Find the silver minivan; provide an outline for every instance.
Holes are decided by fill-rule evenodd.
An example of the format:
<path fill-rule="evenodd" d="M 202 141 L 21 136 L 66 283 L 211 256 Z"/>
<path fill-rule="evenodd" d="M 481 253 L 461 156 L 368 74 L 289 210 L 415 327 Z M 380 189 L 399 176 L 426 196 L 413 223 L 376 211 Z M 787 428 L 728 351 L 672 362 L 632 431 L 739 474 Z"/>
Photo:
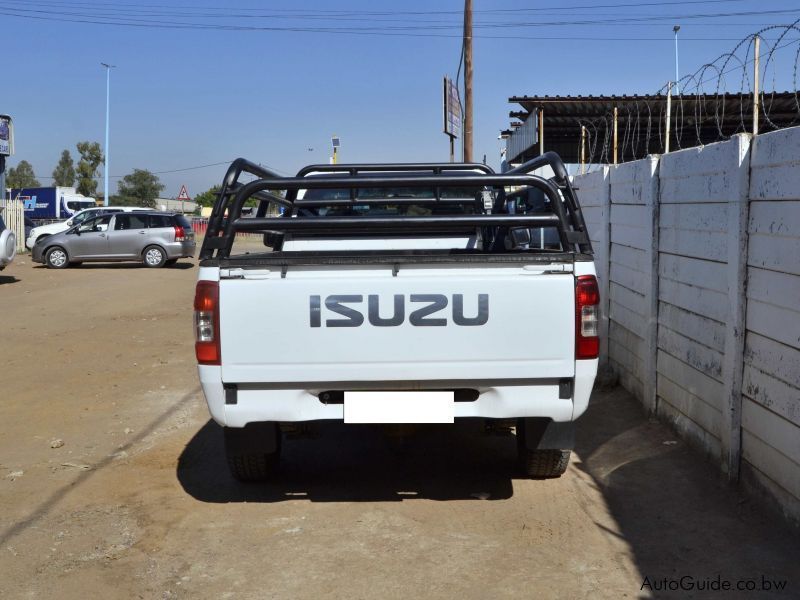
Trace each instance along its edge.
<path fill-rule="evenodd" d="M 193 257 L 195 250 L 195 238 L 190 222 L 181 214 L 152 211 L 107 214 L 92 218 L 63 232 L 49 236 L 36 243 L 32 251 L 32 261 L 46 264 L 49 268 L 61 268 L 86 262 L 129 261 L 141 262 L 148 267 L 160 267 L 173 264 L 180 258 Z"/>

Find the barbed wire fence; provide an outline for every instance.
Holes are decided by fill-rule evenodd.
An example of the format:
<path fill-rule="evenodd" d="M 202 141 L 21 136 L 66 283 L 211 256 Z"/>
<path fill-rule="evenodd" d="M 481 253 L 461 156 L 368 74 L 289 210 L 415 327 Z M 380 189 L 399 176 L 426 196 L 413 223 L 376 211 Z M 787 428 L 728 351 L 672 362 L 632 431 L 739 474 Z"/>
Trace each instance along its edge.
<path fill-rule="evenodd" d="M 669 135 L 669 149 L 681 149 L 726 140 L 737 133 L 753 132 L 754 102 L 758 96 L 759 131 L 770 131 L 800 124 L 800 94 L 798 90 L 798 67 L 800 63 L 800 18 L 789 25 L 774 25 L 766 27 L 741 39 L 733 48 L 676 81 L 667 83 L 650 95 L 636 96 L 618 103 L 616 110 L 595 118 L 579 120 L 579 125 L 585 129 L 585 138 L 579 141 L 578 156 L 586 156 L 586 171 L 614 162 L 615 147 L 614 128 L 616 123 L 616 161 L 623 162 L 639 159 L 654 153 L 664 153 Z M 791 73 L 789 90 L 780 93 L 776 88 L 779 78 L 784 79 L 789 69 Z M 754 69 L 758 62 L 759 91 L 754 93 Z M 671 102 L 669 133 L 667 131 L 667 115 L 668 95 Z M 778 57 L 786 58 L 788 65 L 778 66 Z M 760 44 L 758 61 L 754 56 Z"/>

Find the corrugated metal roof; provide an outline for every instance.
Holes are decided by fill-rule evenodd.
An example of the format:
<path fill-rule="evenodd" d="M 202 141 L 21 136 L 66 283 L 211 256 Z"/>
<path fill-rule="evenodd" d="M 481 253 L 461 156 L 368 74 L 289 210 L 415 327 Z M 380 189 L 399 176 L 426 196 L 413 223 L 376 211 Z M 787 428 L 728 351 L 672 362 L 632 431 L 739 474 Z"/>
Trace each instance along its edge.
<path fill-rule="evenodd" d="M 600 163 L 597 148 L 600 143 L 604 162 L 610 159 L 608 149 L 615 106 L 618 114 L 618 160 L 624 161 L 663 151 L 667 95 L 663 94 L 649 95 L 628 95 L 551 96 L 512 96 L 508 101 L 521 106 L 522 110 L 510 111 L 512 136 L 515 127 L 539 110 L 543 111 L 544 149 L 558 152 L 566 162 L 579 162 L 581 125 L 587 126 L 591 131 L 595 161 Z M 672 125 L 671 148 L 676 149 L 711 143 L 752 128 L 753 94 L 720 94 L 691 95 L 672 94 Z M 760 130 L 769 131 L 800 123 L 800 97 L 794 92 L 763 93 Z M 515 162 L 529 159 L 538 154 L 538 142 L 509 158 Z"/>

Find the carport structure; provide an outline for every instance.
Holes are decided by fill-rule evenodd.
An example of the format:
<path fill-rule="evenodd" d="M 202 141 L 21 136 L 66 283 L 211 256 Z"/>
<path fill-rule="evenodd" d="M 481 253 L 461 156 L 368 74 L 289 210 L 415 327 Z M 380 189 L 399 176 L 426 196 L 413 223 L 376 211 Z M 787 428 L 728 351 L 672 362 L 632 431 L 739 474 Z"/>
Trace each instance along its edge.
<path fill-rule="evenodd" d="M 511 126 L 500 134 L 507 139 L 507 160 L 511 163 L 522 163 L 546 151 L 556 151 L 566 163 L 615 164 L 643 158 L 649 154 L 662 154 L 674 150 L 705 145 L 730 138 L 737 133 L 752 131 L 754 108 L 754 94 L 705 94 L 685 95 L 674 93 L 669 95 L 551 96 L 511 96 L 509 102 L 520 106 L 521 110 L 510 110 Z M 800 101 L 796 92 L 763 93 L 759 97 L 759 129 L 764 132 L 800 124 Z"/>

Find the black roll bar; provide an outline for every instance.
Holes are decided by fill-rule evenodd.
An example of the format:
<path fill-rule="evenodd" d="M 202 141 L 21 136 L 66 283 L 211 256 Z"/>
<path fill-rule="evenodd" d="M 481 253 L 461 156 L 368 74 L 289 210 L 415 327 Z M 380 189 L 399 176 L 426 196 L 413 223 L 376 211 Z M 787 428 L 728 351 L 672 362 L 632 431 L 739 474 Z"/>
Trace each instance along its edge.
<path fill-rule="evenodd" d="M 216 250 L 219 258 L 229 258 L 236 231 L 256 231 L 326 233 L 379 230 L 463 231 L 480 227 L 511 228 L 562 225 L 557 228 L 562 247 L 591 252 L 586 227 L 563 163 L 556 153 L 549 152 L 505 173 L 499 175 L 486 165 L 467 163 L 431 163 L 310 165 L 301 169 L 295 177 L 283 177 L 271 170 L 241 158 L 234 161 L 227 171 L 210 219 L 200 256 L 201 260 L 211 258 Z M 470 199 L 441 199 L 440 188 L 465 187 L 499 190 L 501 197 L 505 188 L 511 186 L 534 187 L 544 191 L 555 214 L 493 214 L 379 217 L 321 217 L 305 216 L 294 218 L 291 210 L 281 217 L 265 217 L 269 202 L 291 208 L 337 205 L 370 204 L 410 204 L 439 205 L 470 202 Z M 404 198 L 356 199 L 356 190 L 366 188 L 434 188 L 435 198 Z M 350 189 L 350 200 L 308 200 L 295 198 L 300 189 Z M 256 218 L 241 218 L 241 211 L 248 198 L 262 200 Z M 549 164 L 556 175 L 551 179 L 529 174 L 529 171 Z M 238 181 L 243 172 L 260 178 L 245 184 Z M 286 190 L 286 199 L 275 195 L 269 190 Z M 429 173 L 402 176 L 391 173 L 411 173 L 421 171 Z M 323 173 L 325 177 L 308 177 L 313 173 Z"/>

